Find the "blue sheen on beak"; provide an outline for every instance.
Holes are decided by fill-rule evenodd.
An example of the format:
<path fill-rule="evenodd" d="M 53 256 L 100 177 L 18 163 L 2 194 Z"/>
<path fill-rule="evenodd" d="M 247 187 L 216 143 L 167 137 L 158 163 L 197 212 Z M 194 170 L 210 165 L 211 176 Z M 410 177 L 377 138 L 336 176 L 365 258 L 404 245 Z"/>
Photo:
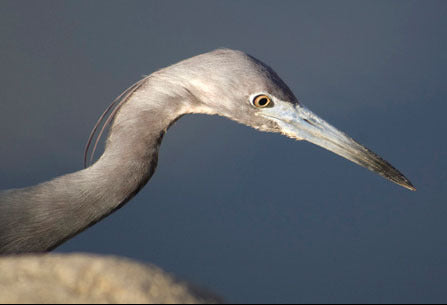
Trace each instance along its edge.
<path fill-rule="evenodd" d="M 340 131 L 313 113 L 305 107 L 301 105 L 278 101 L 276 101 L 274 107 L 262 109 L 258 114 L 276 122 L 280 127 L 283 134 L 289 137 L 299 140 L 305 140 L 326 149 L 378 174 L 393 182 L 415 192 L 416 189 L 408 179 L 388 162 L 344 133 Z"/>

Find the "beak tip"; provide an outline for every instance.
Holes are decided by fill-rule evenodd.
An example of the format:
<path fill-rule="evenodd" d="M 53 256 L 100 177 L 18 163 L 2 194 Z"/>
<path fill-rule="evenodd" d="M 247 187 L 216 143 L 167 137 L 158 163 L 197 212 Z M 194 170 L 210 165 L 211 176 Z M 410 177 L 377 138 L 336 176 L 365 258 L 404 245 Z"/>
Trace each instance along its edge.
<path fill-rule="evenodd" d="M 412 191 L 416 191 L 416 187 L 415 187 L 411 184 L 412 183 L 408 181 L 405 185 L 401 185 L 406 188 L 407 188 L 407 189 Z"/>
<path fill-rule="evenodd" d="M 414 187 L 414 186 L 406 177 L 402 175 L 398 180 L 396 180 L 392 179 L 392 181 L 407 189 L 411 191 L 416 191 L 416 187 Z"/>

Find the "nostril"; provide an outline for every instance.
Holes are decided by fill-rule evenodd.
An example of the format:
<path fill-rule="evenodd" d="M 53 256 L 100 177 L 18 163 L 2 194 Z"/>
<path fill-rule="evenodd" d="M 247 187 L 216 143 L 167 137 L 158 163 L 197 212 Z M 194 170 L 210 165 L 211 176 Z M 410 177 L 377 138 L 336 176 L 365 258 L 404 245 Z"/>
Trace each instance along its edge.
<path fill-rule="evenodd" d="M 311 125 L 314 125 L 312 122 L 307 119 L 304 119 L 304 121 Z"/>

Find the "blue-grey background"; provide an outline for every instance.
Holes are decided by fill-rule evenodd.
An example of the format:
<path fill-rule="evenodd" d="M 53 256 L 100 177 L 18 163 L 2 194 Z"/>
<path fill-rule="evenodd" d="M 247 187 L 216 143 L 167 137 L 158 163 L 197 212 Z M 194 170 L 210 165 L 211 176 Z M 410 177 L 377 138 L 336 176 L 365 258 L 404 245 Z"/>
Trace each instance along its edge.
<path fill-rule="evenodd" d="M 168 271 L 224 296 L 228 302 L 447 302 L 447 162 L 446 135 L 447 1 L 64 1 L 1 1 L 0 7 L 0 189 L 28 186 L 81 168 L 84 143 L 98 116 L 121 91 L 144 75 L 188 57 L 222 47 L 240 49 L 260 59 L 274 68 L 305 105 L 388 160 L 410 178 L 419 190 L 411 192 L 341 158 L 308 143 L 295 142 L 279 135 L 261 133 L 223 118 L 198 115 L 184 117 L 168 132 L 161 149 L 158 170 L 146 188 L 124 208 L 60 247 L 57 252 L 92 252 L 118 255 L 156 264 Z"/>

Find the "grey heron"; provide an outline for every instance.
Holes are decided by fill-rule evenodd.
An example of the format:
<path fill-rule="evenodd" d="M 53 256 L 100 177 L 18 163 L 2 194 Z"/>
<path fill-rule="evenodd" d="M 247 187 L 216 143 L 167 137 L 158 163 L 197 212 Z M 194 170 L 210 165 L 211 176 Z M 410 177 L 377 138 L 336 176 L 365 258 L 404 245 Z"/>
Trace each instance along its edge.
<path fill-rule="evenodd" d="M 297 140 L 309 141 L 381 175 L 391 181 L 411 190 L 416 190 L 409 180 L 389 163 L 348 136 L 332 126 L 303 106 L 288 87 L 270 67 L 244 52 L 227 49 L 219 49 L 214 51 L 196 56 L 155 72 L 134 84 L 120 95 L 100 118 L 89 139 L 85 159 L 87 165 L 87 155 L 94 136 L 102 121 L 104 123 L 92 150 L 92 156 L 105 128 L 110 124 L 110 131 L 103 154 L 95 163 L 82 170 L 31 187 L 0 192 L 0 253 L 5 254 L 50 251 L 68 239 L 96 223 L 128 202 L 148 181 L 156 169 L 159 148 L 163 137 L 169 127 L 184 114 L 199 113 L 223 116 L 261 131 L 280 133 Z"/>

